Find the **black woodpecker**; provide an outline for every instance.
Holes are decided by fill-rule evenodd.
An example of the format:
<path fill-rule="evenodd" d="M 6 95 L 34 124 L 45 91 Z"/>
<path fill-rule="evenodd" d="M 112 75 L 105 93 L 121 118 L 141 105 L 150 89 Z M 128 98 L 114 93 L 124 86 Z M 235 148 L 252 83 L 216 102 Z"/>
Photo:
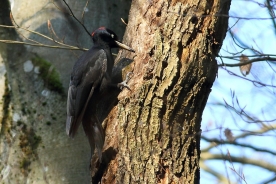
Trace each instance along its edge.
<path fill-rule="evenodd" d="M 114 64 L 114 60 L 112 55 L 111 48 L 121 48 L 134 52 L 134 50 L 126 45 L 119 42 L 116 34 L 112 31 L 104 27 L 100 27 L 91 34 L 92 35 L 93 45 L 91 49 L 83 54 L 76 62 L 73 68 L 71 75 L 68 93 L 67 106 L 67 110 L 66 131 L 69 136 L 73 138 L 75 135 L 81 122 L 85 133 L 89 141 L 91 149 L 91 157 L 93 154 L 96 146 L 98 153 L 99 160 L 101 160 L 102 154 L 102 150 L 104 143 L 105 137 L 103 128 L 96 115 L 97 105 L 104 96 L 104 93 L 108 91 L 109 87 L 115 86 L 121 89 L 125 87 L 129 88 L 127 84 L 129 77 L 127 74 L 126 80 L 118 84 L 112 84 L 111 80 L 112 70 Z"/>

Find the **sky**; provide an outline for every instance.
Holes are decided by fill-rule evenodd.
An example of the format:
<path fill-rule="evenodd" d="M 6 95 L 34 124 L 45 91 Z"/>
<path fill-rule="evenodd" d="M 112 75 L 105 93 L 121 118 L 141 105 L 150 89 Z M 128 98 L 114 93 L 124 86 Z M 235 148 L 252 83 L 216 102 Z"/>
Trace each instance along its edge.
<path fill-rule="evenodd" d="M 258 118 L 264 120 L 276 119 L 275 94 L 276 88 L 270 87 L 264 87 L 256 86 L 251 82 L 229 74 L 226 70 L 220 68 L 218 72 L 218 76 L 214 84 L 205 109 L 202 120 L 202 135 L 211 138 L 216 138 L 226 140 L 223 134 L 223 130 L 227 128 L 231 129 L 234 136 L 244 132 L 240 130 L 258 130 L 261 126 L 260 124 L 244 122 L 239 116 L 232 112 L 215 104 L 225 104 L 225 100 L 230 105 L 240 106 L 246 111 Z M 264 54 L 275 54 L 276 42 L 276 38 L 275 34 L 276 30 L 270 19 L 255 19 L 258 18 L 269 18 L 268 9 L 260 5 L 266 1 L 257 1 L 233 0 L 231 6 L 229 15 L 233 18 L 229 18 L 229 27 L 232 27 L 232 31 L 237 37 L 243 45 L 257 50 Z M 271 67 L 265 62 L 258 62 L 252 64 L 251 72 L 245 79 L 257 80 L 258 79 L 264 83 L 276 86 L 275 76 L 276 64 L 270 63 Z M 245 156 L 249 158 L 260 159 L 266 159 L 275 164 L 276 160 L 275 156 L 270 155 L 259 152 L 252 152 L 252 149 L 230 146 L 217 146 L 210 151 L 213 153 L 222 153 L 227 154 L 228 150 L 234 156 Z M 236 170 L 244 174 L 246 183 L 259 183 L 276 175 L 272 173 L 251 165 L 244 165 L 234 164 Z M 262 148 L 267 148 L 276 152 L 276 146 L 271 146 L 276 144 L 276 132 L 269 132 L 267 136 L 251 136 L 240 141 L 246 144 L 256 145 Z M 208 161 L 207 164 L 212 168 L 225 174 L 227 171 L 232 182 L 241 183 L 245 183 L 237 180 L 238 176 L 229 167 L 233 167 L 231 163 L 220 161 Z M 237 57 L 242 49 L 236 46 L 236 45 L 228 32 L 219 55 L 224 56 L 233 56 L 232 53 L 237 53 Z M 212 175 L 208 174 L 201 169 L 201 183 L 208 184 L 218 183 Z M 226 69 L 240 76 L 242 76 L 238 67 L 227 67 Z M 245 49 L 242 53 L 246 55 L 252 55 L 257 54 Z M 223 63 L 238 63 L 238 61 L 223 59 Z M 206 147 L 208 143 L 202 140 L 201 145 L 202 149 Z M 234 16 L 252 18 L 248 20 L 234 18 Z M 217 57 L 218 63 L 221 63 L 221 59 Z M 268 125 L 276 122 L 264 123 Z M 234 100 L 231 96 L 235 93 Z M 221 126 L 222 129 L 216 129 Z"/>

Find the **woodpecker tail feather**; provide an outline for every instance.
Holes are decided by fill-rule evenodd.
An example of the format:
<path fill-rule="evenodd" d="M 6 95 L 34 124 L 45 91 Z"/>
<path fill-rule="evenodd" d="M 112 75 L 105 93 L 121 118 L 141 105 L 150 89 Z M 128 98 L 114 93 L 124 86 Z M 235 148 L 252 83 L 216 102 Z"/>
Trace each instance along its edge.
<path fill-rule="evenodd" d="M 91 158 L 94 153 L 95 147 L 97 148 L 99 160 L 101 161 L 102 157 L 102 151 L 104 144 L 105 136 L 104 131 L 101 124 L 95 119 L 93 117 L 93 121 L 87 121 L 83 120 L 83 127 L 86 135 L 87 135 L 91 149 Z"/>
<path fill-rule="evenodd" d="M 98 123 L 95 123 L 93 127 L 94 132 L 93 136 L 94 135 L 95 146 L 96 146 L 98 153 L 99 160 L 101 161 L 102 157 L 102 150 L 104 145 L 105 137 L 104 131 L 102 127 L 102 125 L 97 122 Z"/>

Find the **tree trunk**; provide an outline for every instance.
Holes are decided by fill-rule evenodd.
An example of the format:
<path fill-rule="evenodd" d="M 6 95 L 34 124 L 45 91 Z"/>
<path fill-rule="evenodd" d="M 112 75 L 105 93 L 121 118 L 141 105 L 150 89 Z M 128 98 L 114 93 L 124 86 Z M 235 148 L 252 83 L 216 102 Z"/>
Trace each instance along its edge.
<path fill-rule="evenodd" d="M 135 54 L 123 51 L 118 54 L 117 60 L 119 64 L 128 65 L 123 72 L 133 71 L 134 75 L 130 82 L 131 91 L 124 89 L 119 96 L 119 101 L 117 105 L 110 109 L 110 113 L 104 112 L 105 107 L 109 105 L 106 98 L 101 108 L 100 119 L 105 119 L 104 124 L 106 131 L 106 140 L 102 163 L 94 164 L 95 169 L 92 174 L 94 182 L 113 183 L 199 183 L 200 131 L 201 116 L 217 71 L 215 57 L 219 50 L 226 33 L 228 22 L 228 18 L 219 15 L 227 15 L 230 5 L 229 1 L 195 1 L 189 0 L 181 2 L 175 1 L 151 0 L 146 1 L 134 0 L 132 4 L 124 42 L 136 50 Z M 74 140 L 69 139 L 65 132 L 65 123 L 66 99 L 64 94 L 49 89 L 49 81 L 42 78 L 34 69 L 26 72 L 26 61 L 41 57 L 49 61 L 52 67 L 47 70 L 55 68 L 60 75 L 60 79 L 66 91 L 72 66 L 80 53 L 74 53 L 70 51 L 8 45 L 0 44 L 0 61 L 5 63 L 7 71 L 7 81 L 3 76 L 4 67 L 0 66 L 0 79 L 2 102 L 3 113 L 1 117 L 0 152 L 0 180 L 4 183 L 88 183 L 89 145 L 80 127 L 79 133 Z M 19 24 L 31 29 L 50 35 L 46 23 L 49 18 L 57 34 L 68 43 L 73 43 L 88 47 L 90 41 L 83 32 L 79 37 L 74 35 L 74 26 L 68 26 L 66 21 L 49 1 L 25 1 L 14 0 L 14 17 Z M 89 14 L 84 18 L 89 31 L 103 25 L 112 29 L 119 35 L 123 28 L 119 18 L 126 13 L 128 1 L 94 1 L 89 2 Z M 86 0 L 84 1 L 68 1 L 76 15 L 80 18 Z M 0 28 L 0 39 L 16 39 L 15 35 L 9 30 Z M 6 24 L 10 14 L 5 11 L 0 11 L 1 24 Z M 114 75 L 120 75 L 121 65 L 117 65 Z M 6 0 L 0 2 L 0 10 L 7 6 Z M 34 40 L 33 35 L 26 35 Z M 33 61 L 34 67 L 39 66 Z M 35 21 L 41 15 L 42 19 Z M 114 100 L 115 95 L 109 99 Z"/>
<path fill-rule="evenodd" d="M 137 52 L 133 54 L 125 51 L 120 52 L 117 58 L 133 58 L 133 62 L 128 66 L 124 72 L 133 71 L 134 75 L 130 82 L 131 92 L 125 89 L 120 93 L 118 105 L 112 109 L 105 121 L 106 127 L 106 140 L 104 156 L 104 163 L 98 166 L 99 171 L 92 173 L 95 184 L 99 181 L 103 183 L 199 183 L 199 172 L 201 121 L 202 113 L 217 72 L 217 64 L 215 57 L 218 53 L 226 33 L 228 22 L 228 13 L 230 6 L 230 1 L 196 1 L 192 0 L 182 1 L 175 1 L 153 0 L 147 1 L 137 0 L 132 2 L 128 24 L 124 39 L 124 43 L 131 46 Z"/>

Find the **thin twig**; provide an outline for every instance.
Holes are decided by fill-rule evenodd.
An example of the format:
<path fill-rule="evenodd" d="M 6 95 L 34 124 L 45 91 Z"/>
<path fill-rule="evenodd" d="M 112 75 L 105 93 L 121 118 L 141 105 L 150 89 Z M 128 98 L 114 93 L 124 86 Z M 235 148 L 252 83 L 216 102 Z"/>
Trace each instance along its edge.
<path fill-rule="evenodd" d="M 48 24 L 48 29 L 51 35 L 55 35 L 54 36 L 58 39 L 61 40 L 63 40 L 59 38 L 54 30 L 52 25 L 49 19 L 47 23 L 48 23 L 47 26 Z M 53 41 L 54 40 L 53 36 L 52 37 Z M 65 42 L 60 42 L 63 43 Z"/>
<path fill-rule="evenodd" d="M 34 40 L 26 38 L 25 36 L 20 33 L 18 33 L 28 40 L 35 43 L 22 42 L 18 41 L 6 40 L 1 40 L 2 43 L 7 43 L 20 44 L 24 44 L 34 46 L 46 47 L 51 48 L 69 49 L 76 50 L 87 50 L 89 49 L 81 48 L 65 44 L 61 42 L 54 40 L 54 39 L 47 36 L 38 32 L 27 29 L 28 28 L 21 27 L 16 23 L 13 17 L 12 13 L 10 13 L 10 17 L 12 22 L 15 26 L 10 26 L 0 25 L 0 27 L 11 28 L 17 29 L 21 29 L 26 31 L 37 35 L 54 42 L 60 45 L 65 46 L 63 47 L 57 46 L 53 46 L 45 44 L 40 43 Z"/>
<path fill-rule="evenodd" d="M 70 12 L 72 17 L 83 27 L 89 36 L 91 36 L 91 35 L 87 29 L 84 25 L 84 24 L 80 22 L 78 18 L 77 19 L 72 10 L 65 0 L 62 1 L 66 4 L 66 5 Z"/>
<path fill-rule="evenodd" d="M 86 51 L 89 50 L 85 48 L 81 48 L 70 46 L 72 47 L 66 47 L 56 46 L 44 44 L 37 44 L 25 42 L 18 41 L 8 40 L 0 40 L 0 42 L 4 43 L 13 44 L 21 44 L 33 46 L 45 47 L 52 48 L 60 49 L 75 50 L 81 50 Z"/>
<path fill-rule="evenodd" d="M 89 3 L 89 0 L 87 0 L 86 3 L 86 4 L 83 10 L 82 15 L 82 24 L 84 24 L 84 18 L 85 10 L 87 7 Z"/>
<path fill-rule="evenodd" d="M 271 162 L 258 159 L 254 159 L 246 157 L 240 157 L 231 155 L 231 162 L 233 162 L 243 164 L 247 164 L 259 167 L 263 169 L 265 169 L 271 172 L 276 172 L 276 166 L 272 163 Z M 220 154 L 214 154 L 207 152 L 203 152 L 205 153 L 201 153 L 201 159 L 206 160 L 228 160 L 229 162 L 229 158 L 227 156 Z"/>
<path fill-rule="evenodd" d="M 182 15 L 176 12 L 168 11 L 166 12 L 170 13 L 177 14 L 177 15 L 185 17 L 185 16 L 200 17 L 218 17 L 233 18 L 247 20 L 265 20 L 276 19 L 276 17 L 244 17 L 231 15 L 223 14 L 212 14 L 206 15 L 208 14 L 197 16 L 197 15 L 193 13 L 187 14 L 182 14 Z"/>
<path fill-rule="evenodd" d="M 274 85 L 267 84 L 257 81 L 249 79 L 245 77 L 243 77 L 239 75 L 238 75 L 231 71 L 223 67 L 221 68 L 223 69 L 229 73 L 229 74 L 234 76 L 245 80 L 248 81 L 252 82 L 256 87 L 257 83 L 260 87 L 269 87 L 276 88 L 276 86 Z"/>
<path fill-rule="evenodd" d="M 271 57 L 272 56 L 276 57 L 276 55 L 274 54 L 264 54 L 258 55 L 260 54 L 256 54 L 254 55 L 247 55 L 248 58 L 253 57 L 261 57 L 259 56 L 264 57 Z M 240 58 L 240 53 L 238 56 L 238 52 L 237 54 L 236 52 L 234 56 L 219 56 L 219 57 L 231 59 L 238 58 Z M 236 60 L 239 61 L 239 59 Z"/>
<path fill-rule="evenodd" d="M 236 141 L 220 140 L 216 138 L 210 138 L 203 136 L 201 136 L 201 139 L 211 143 L 216 143 L 216 145 L 231 145 L 238 146 L 244 148 L 249 148 L 257 152 L 268 153 L 272 155 L 276 155 L 275 151 L 270 150 L 259 147 L 254 146 L 249 144 L 241 143 L 240 143 Z M 206 152 L 210 151 L 211 148 L 215 148 L 213 147 L 208 147 L 209 149 L 207 150 L 206 148 L 201 150 L 202 152 Z"/>
<path fill-rule="evenodd" d="M 232 64 L 228 63 L 219 64 L 218 66 L 224 66 L 233 67 L 246 65 L 254 62 L 263 61 L 276 61 L 276 58 L 268 57 L 263 57 L 259 58 L 255 58 L 242 63 L 236 63 Z"/>

